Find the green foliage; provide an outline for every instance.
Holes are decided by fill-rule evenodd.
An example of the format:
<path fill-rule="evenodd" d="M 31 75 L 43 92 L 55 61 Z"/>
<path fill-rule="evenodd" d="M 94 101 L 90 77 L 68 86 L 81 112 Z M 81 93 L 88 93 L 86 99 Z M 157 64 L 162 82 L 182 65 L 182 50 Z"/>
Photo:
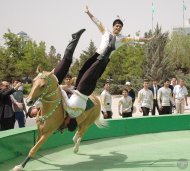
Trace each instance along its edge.
<path fill-rule="evenodd" d="M 165 51 L 168 40 L 168 36 L 169 34 L 168 32 L 162 33 L 161 29 L 157 24 L 157 26 L 153 34 L 154 36 L 154 38 L 150 41 L 148 42 L 146 47 L 145 50 L 145 57 L 143 65 L 144 77 L 150 79 L 164 80 L 166 78 L 170 78 L 173 74 L 174 76 L 174 71 L 173 62 L 170 58 L 169 54 Z"/>
<path fill-rule="evenodd" d="M 60 54 L 56 54 L 56 50 L 54 46 L 52 46 L 51 45 L 50 50 L 47 56 L 47 62 L 48 60 L 47 65 L 47 70 L 50 71 L 54 68 L 55 68 L 55 65 L 56 67 L 61 60 L 61 55 Z"/>
<path fill-rule="evenodd" d="M 170 58 L 174 63 L 174 65 L 177 71 L 181 71 L 185 73 L 189 73 L 190 69 L 190 35 L 187 35 L 181 32 L 175 32 L 171 35 L 171 39 L 167 46 L 167 50 L 170 56 Z"/>
<path fill-rule="evenodd" d="M 108 65 L 102 77 L 102 79 L 106 80 L 108 78 L 111 76 L 115 83 L 125 83 L 126 80 L 131 80 L 142 76 L 142 68 L 141 68 L 143 61 L 144 52 L 144 48 L 142 45 L 138 44 L 126 44 L 128 45 L 124 45 L 117 50 L 111 57 L 110 63 Z"/>
<path fill-rule="evenodd" d="M 28 95 L 31 90 L 32 86 L 32 84 L 23 84 L 23 93 L 24 95 Z"/>
<path fill-rule="evenodd" d="M 41 65 L 43 69 L 48 71 L 51 70 L 57 65 L 61 58 L 61 54 L 56 54 L 56 49 L 52 46 L 51 46 L 49 54 L 46 54 L 46 47 L 45 42 L 41 42 L 38 44 L 34 41 L 28 37 L 24 35 L 19 35 L 12 33 L 9 29 L 8 32 L 4 34 L 5 45 L 4 47 L 0 47 L 0 79 L 3 80 L 10 80 L 15 77 L 34 77 L 36 74 L 36 69 L 39 64 Z"/>

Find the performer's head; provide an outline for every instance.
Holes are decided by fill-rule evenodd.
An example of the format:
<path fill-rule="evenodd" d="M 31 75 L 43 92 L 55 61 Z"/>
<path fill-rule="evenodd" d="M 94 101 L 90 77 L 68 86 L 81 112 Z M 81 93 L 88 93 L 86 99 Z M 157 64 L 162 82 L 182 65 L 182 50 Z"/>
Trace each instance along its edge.
<path fill-rule="evenodd" d="M 116 35 L 120 33 L 123 27 L 123 23 L 120 19 L 116 19 L 115 21 L 114 19 L 113 26 L 113 33 Z"/>

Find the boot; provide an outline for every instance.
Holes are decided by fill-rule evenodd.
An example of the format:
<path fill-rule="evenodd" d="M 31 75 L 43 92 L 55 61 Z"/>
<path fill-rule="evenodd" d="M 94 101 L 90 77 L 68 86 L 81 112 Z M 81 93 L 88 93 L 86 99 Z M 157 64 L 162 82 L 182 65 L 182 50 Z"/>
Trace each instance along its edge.
<path fill-rule="evenodd" d="M 72 57 L 77 44 L 80 38 L 80 37 L 82 34 L 86 29 L 82 29 L 77 32 L 73 34 L 72 35 L 72 39 L 69 43 L 66 49 L 64 54 L 64 58 L 66 58 L 72 60 Z"/>
<path fill-rule="evenodd" d="M 102 54 L 100 54 L 97 58 L 97 59 L 102 60 L 108 60 L 110 55 L 113 50 L 115 50 L 115 45 L 116 37 L 112 35 L 110 35 L 110 39 L 109 43 L 107 47 Z"/>
<path fill-rule="evenodd" d="M 86 29 L 82 29 L 77 32 L 72 34 L 72 38 L 75 39 L 79 38 L 77 39 L 79 39 L 82 34 Z"/>

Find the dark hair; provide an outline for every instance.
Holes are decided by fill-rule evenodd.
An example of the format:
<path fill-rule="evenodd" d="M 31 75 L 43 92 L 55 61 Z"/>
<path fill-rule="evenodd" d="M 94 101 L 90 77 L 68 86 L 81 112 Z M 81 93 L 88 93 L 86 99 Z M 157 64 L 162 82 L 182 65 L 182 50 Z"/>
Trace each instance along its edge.
<path fill-rule="evenodd" d="M 68 130 L 72 132 L 73 131 L 77 128 L 77 123 L 75 118 L 70 118 L 70 121 L 68 125 L 67 124 Z"/>
<path fill-rule="evenodd" d="M 167 77 L 164 81 L 165 84 L 167 81 L 170 81 Z"/>
<path fill-rule="evenodd" d="M 31 113 L 31 112 L 33 108 L 33 106 L 31 106 L 28 110 L 26 114 L 26 118 L 30 117 L 31 118 L 32 118 Z"/>
<path fill-rule="evenodd" d="M 152 81 L 158 81 L 158 79 L 154 78 L 153 77 Z"/>
<path fill-rule="evenodd" d="M 108 84 L 109 84 L 111 83 L 106 81 L 103 85 L 103 87 Z"/>
<path fill-rule="evenodd" d="M 72 80 L 72 75 L 70 74 L 68 74 L 64 77 L 67 78 L 71 78 Z"/>
<path fill-rule="evenodd" d="M 144 82 L 149 82 L 149 80 L 148 79 L 144 79 Z"/>
<path fill-rule="evenodd" d="M 123 28 L 123 23 L 120 19 L 116 19 L 115 21 L 114 19 L 113 26 L 117 24 L 121 24 Z"/>
<path fill-rule="evenodd" d="M 125 88 L 122 90 L 128 92 L 127 88 Z"/>
<path fill-rule="evenodd" d="M 21 79 L 19 78 L 15 78 L 11 81 L 14 83 L 16 81 L 21 82 Z"/>

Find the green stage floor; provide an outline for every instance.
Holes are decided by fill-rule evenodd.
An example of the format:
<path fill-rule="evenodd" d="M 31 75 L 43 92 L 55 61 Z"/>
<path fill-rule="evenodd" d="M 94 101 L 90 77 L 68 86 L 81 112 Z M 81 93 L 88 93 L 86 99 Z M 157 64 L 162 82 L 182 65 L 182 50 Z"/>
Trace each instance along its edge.
<path fill-rule="evenodd" d="M 176 131 L 172 132 L 166 132 L 160 133 L 139 135 L 133 136 L 114 138 L 101 139 L 99 140 L 84 141 L 81 143 L 80 150 L 78 154 L 74 154 L 72 151 L 73 146 L 69 145 L 64 146 L 56 148 L 49 150 L 39 152 L 34 160 L 29 161 L 24 170 L 27 171 L 190 171 L 190 131 Z M 15 165 L 19 164 L 24 158 L 23 156 L 10 161 L 5 162 L 0 164 L 0 171 L 6 171 L 10 170 Z"/>

